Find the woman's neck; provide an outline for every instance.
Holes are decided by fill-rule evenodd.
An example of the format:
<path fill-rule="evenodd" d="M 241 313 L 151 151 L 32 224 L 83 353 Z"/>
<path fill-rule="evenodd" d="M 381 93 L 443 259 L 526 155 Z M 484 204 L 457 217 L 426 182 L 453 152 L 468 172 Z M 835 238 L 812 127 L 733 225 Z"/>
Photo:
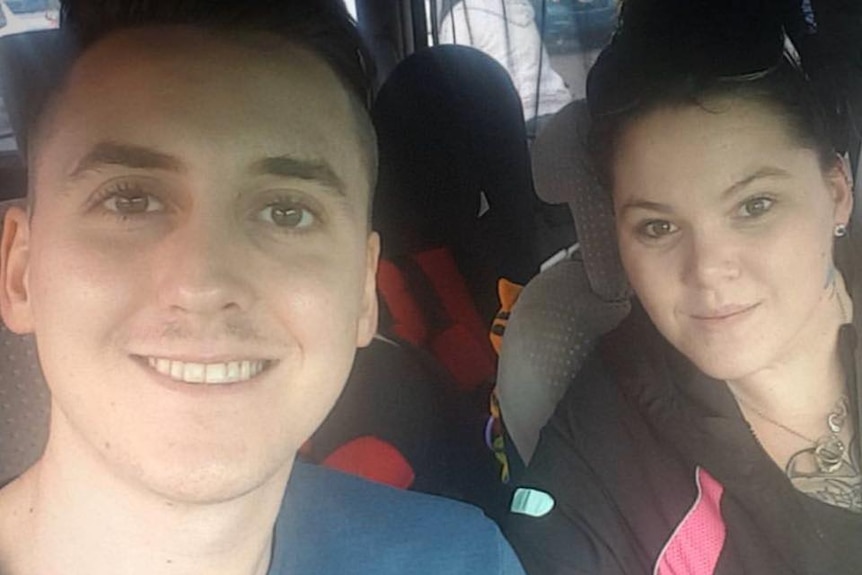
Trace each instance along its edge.
<path fill-rule="evenodd" d="M 741 406 L 754 410 L 777 420 L 819 415 L 824 417 L 828 414 L 840 397 L 847 393 L 845 368 L 842 364 L 839 349 L 839 333 L 841 325 L 852 320 L 853 303 L 848 294 L 842 276 L 836 272 L 834 290 L 822 300 L 821 305 L 783 353 L 770 364 L 754 372 L 727 382 L 731 391 Z"/>
<path fill-rule="evenodd" d="M 852 318 L 852 303 L 839 276 L 836 282 L 835 299 L 805 331 L 784 359 L 766 369 L 728 383 L 742 413 L 759 443 L 797 490 L 825 503 L 862 513 L 860 463 L 851 447 L 857 423 L 853 421 L 854 409 L 845 402 L 848 395 L 845 368 L 842 364 L 839 343 L 839 327 Z"/>

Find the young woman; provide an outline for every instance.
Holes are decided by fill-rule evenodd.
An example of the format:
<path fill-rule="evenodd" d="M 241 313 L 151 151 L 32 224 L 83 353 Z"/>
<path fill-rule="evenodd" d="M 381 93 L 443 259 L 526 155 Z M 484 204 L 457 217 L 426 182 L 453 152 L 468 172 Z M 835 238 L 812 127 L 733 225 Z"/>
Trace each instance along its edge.
<path fill-rule="evenodd" d="M 833 144 L 834 124 L 785 46 L 781 27 L 771 20 L 720 22 L 703 14 L 668 24 L 666 30 L 687 30 L 687 39 L 663 40 L 631 10 L 592 73 L 588 90 L 597 167 L 612 194 L 620 252 L 636 301 L 629 319 L 602 341 L 543 432 L 538 449 L 516 495 L 507 532 L 530 573 L 686 573 L 862 573 L 862 484 L 859 437 L 861 354 L 857 341 L 860 319 L 853 303 L 862 301 L 859 240 L 850 226 L 853 203 L 849 170 Z M 711 27 L 728 33 L 705 40 L 701 33 Z"/>

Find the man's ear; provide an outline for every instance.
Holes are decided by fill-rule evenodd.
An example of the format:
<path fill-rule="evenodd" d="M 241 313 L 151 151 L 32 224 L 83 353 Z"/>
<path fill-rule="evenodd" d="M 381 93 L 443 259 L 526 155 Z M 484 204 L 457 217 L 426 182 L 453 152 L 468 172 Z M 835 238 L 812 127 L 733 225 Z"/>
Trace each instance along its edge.
<path fill-rule="evenodd" d="M 835 224 L 848 224 L 853 210 L 854 200 L 853 193 L 852 172 L 845 158 L 839 156 L 838 160 L 827 176 L 827 181 L 832 195 L 832 199 L 835 207 L 833 220 Z"/>
<path fill-rule="evenodd" d="M 28 214 L 22 207 L 12 206 L 6 212 L 0 238 L 0 315 L 8 328 L 14 332 L 21 334 L 33 332 L 33 325 L 28 286 L 30 224 Z"/>
<path fill-rule="evenodd" d="M 366 274 L 362 300 L 361 314 L 359 318 L 357 334 L 357 347 L 365 347 L 370 343 L 377 330 L 378 322 L 378 303 L 376 285 L 376 279 L 378 263 L 380 252 L 380 236 L 375 232 L 371 232 L 368 237 L 366 247 Z"/>

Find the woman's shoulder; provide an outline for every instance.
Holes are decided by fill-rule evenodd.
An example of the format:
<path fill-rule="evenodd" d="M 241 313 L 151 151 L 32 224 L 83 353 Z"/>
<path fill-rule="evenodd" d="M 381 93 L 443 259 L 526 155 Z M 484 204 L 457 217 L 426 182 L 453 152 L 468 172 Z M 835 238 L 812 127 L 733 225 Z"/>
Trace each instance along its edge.
<path fill-rule="evenodd" d="M 695 468 L 684 461 L 657 435 L 638 396 L 628 392 L 626 374 L 637 370 L 644 354 L 629 346 L 640 342 L 639 317 L 626 320 L 604 338 L 584 364 L 542 434 L 538 447 L 518 488 L 507 526 L 507 534 L 527 567 L 538 572 L 648 572 L 668 536 L 687 510 L 696 494 Z M 546 515 L 535 516 L 516 506 L 519 491 L 522 500 L 531 497 L 552 502 Z"/>
<path fill-rule="evenodd" d="M 612 330 L 600 338 L 580 369 L 571 385 L 561 405 L 575 406 L 586 405 L 588 414 L 599 404 L 607 405 L 615 404 L 631 394 L 631 380 L 641 380 L 648 377 L 657 365 L 666 361 L 668 352 L 667 345 L 664 339 L 653 326 L 638 303 L 634 302 L 630 313 Z"/>

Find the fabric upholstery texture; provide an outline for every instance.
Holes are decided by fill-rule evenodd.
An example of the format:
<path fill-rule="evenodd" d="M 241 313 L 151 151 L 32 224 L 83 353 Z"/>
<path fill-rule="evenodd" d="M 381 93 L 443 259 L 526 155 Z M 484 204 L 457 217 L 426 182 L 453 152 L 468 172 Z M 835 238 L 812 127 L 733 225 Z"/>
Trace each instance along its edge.
<path fill-rule="evenodd" d="M 578 258 L 561 262 L 539 275 L 526 286 L 514 307 L 507 327 L 500 356 L 497 391 L 506 428 L 523 460 L 529 460 L 538 441 L 540 429 L 549 418 L 591 351 L 599 335 L 611 330 L 628 314 L 630 306 L 627 299 L 614 302 L 604 302 L 591 291 L 583 263 Z"/>
<path fill-rule="evenodd" d="M 546 203 L 568 203 L 573 216 L 591 289 L 601 300 L 616 301 L 629 297 L 629 288 L 619 257 L 614 226 L 612 201 L 609 194 L 599 183 L 591 167 L 586 145 L 589 126 L 589 114 L 585 100 L 579 100 L 569 104 L 558 112 L 538 135 L 532 149 L 532 163 L 536 192 Z"/>
<path fill-rule="evenodd" d="M 506 429 L 522 462 L 529 462 L 538 441 L 539 434 L 600 336 L 611 330 L 628 314 L 630 289 L 619 257 L 610 194 L 603 189 L 592 170 L 586 146 L 589 127 L 589 115 L 585 101 L 576 101 L 561 109 L 537 136 L 532 149 L 532 162 L 536 194 L 548 203 L 567 203 L 573 215 L 580 246 L 572 258 L 563 261 L 542 272 L 527 285 L 513 308 L 503 342 L 498 373 L 497 392 Z"/>

